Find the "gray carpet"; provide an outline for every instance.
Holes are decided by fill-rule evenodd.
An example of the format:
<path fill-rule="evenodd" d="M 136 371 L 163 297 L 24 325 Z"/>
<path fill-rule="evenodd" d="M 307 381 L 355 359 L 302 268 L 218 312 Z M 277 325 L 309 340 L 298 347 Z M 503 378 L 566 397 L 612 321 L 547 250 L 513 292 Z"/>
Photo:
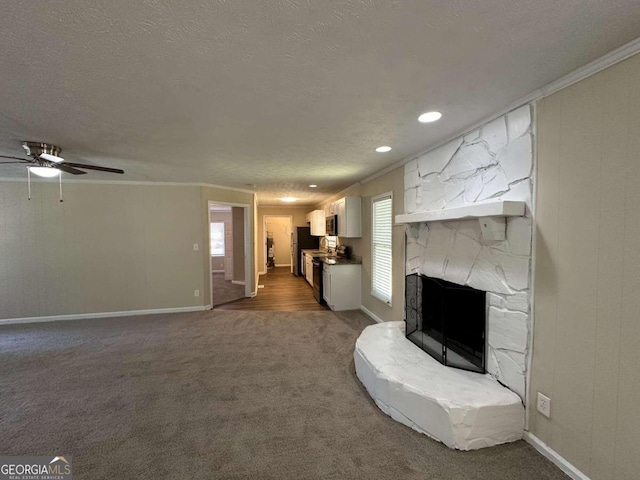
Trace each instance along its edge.
<path fill-rule="evenodd" d="M 224 273 L 214 272 L 212 275 L 212 290 L 213 296 L 212 306 L 216 306 L 240 299 L 245 297 L 245 285 L 238 285 L 224 279 Z"/>
<path fill-rule="evenodd" d="M 75 479 L 151 478 L 168 479 L 450 479 L 563 479 L 568 478 L 523 441 L 473 452 L 456 452 L 390 419 L 374 405 L 355 376 L 352 357 L 353 345 L 360 331 L 370 322 L 359 313 L 210 311 L 197 313 L 0 326 L 0 453 L 15 455 L 73 455 Z"/>

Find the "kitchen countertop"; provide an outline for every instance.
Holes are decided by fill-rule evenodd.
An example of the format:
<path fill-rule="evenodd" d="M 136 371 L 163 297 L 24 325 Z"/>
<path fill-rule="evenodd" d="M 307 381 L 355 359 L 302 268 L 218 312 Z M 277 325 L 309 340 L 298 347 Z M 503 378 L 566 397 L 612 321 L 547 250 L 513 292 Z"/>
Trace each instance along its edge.
<path fill-rule="evenodd" d="M 301 251 L 306 255 L 310 255 L 329 265 L 338 265 L 361 264 L 362 262 L 360 257 L 356 257 L 349 259 L 336 257 L 335 255 L 330 255 L 328 252 L 316 249 L 302 249 Z"/>
<path fill-rule="evenodd" d="M 360 258 L 354 258 L 348 259 L 329 256 L 319 258 L 320 261 L 329 265 L 350 265 L 361 264 L 362 262 Z"/>
<path fill-rule="evenodd" d="M 302 249 L 301 252 L 305 254 L 305 255 L 310 254 L 313 256 L 327 256 L 328 252 L 316 249 Z"/>

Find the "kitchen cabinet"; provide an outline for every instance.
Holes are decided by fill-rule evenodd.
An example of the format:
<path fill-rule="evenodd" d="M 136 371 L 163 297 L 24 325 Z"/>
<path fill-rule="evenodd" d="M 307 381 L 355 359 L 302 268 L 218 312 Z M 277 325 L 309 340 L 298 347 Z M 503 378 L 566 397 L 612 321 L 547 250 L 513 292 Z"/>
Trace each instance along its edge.
<path fill-rule="evenodd" d="M 361 197 L 345 197 L 334 202 L 333 210 L 338 219 L 338 237 L 357 238 L 362 237 L 361 216 Z"/>
<path fill-rule="evenodd" d="M 361 264 L 340 264 L 330 265 L 324 262 L 323 269 L 323 297 L 329 307 L 334 311 L 360 309 L 361 304 Z"/>
<path fill-rule="evenodd" d="M 326 223 L 325 218 L 326 218 L 324 210 L 314 210 L 308 214 L 308 221 L 310 224 L 310 232 L 312 236 L 325 236 L 326 232 Z"/>
<path fill-rule="evenodd" d="M 312 286 L 313 286 L 313 256 L 309 254 L 305 255 L 305 278 L 308 283 Z"/>

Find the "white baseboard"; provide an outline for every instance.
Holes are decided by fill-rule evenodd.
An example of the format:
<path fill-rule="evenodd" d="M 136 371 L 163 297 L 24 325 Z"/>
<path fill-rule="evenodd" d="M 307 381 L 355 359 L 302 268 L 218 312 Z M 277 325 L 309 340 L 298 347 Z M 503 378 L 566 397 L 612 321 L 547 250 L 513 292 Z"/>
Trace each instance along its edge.
<path fill-rule="evenodd" d="M 365 307 L 361 305 L 360 308 L 363 312 L 374 320 L 378 323 L 383 323 L 384 321 L 368 309 Z"/>
<path fill-rule="evenodd" d="M 289 267 L 292 265 L 289 263 L 287 264 L 275 264 L 276 267 Z"/>
<path fill-rule="evenodd" d="M 264 275 L 268 272 L 264 271 L 260 271 L 259 273 L 258 271 L 258 275 Z"/>
<path fill-rule="evenodd" d="M 540 453 L 552 462 L 573 480 L 590 480 L 588 476 L 584 474 L 533 434 L 525 431 L 524 434 L 524 440 L 535 448 Z"/>
<path fill-rule="evenodd" d="M 78 314 L 32 317 L 0 319 L 0 325 L 45 322 L 106 318 L 113 317 L 134 316 L 154 314 L 180 313 L 202 311 L 212 309 L 210 304 L 205 306 L 186 307 L 157 309 L 127 311 Z"/>
<path fill-rule="evenodd" d="M 236 285 L 240 285 L 244 286 L 245 285 L 245 281 L 238 281 L 232 280 L 231 283 Z"/>
<path fill-rule="evenodd" d="M 212 270 L 212 273 L 225 273 L 225 270 Z"/>

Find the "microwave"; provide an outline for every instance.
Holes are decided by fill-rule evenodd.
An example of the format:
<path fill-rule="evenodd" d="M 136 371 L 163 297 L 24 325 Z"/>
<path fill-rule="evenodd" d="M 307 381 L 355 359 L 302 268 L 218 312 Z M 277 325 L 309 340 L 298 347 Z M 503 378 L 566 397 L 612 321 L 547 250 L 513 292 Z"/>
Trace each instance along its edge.
<path fill-rule="evenodd" d="M 326 233 L 324 233 L 328 236 L 336 236 L 338 231 L 337 222 L 337 215 L 331 215 L 326 217 Z"/>

